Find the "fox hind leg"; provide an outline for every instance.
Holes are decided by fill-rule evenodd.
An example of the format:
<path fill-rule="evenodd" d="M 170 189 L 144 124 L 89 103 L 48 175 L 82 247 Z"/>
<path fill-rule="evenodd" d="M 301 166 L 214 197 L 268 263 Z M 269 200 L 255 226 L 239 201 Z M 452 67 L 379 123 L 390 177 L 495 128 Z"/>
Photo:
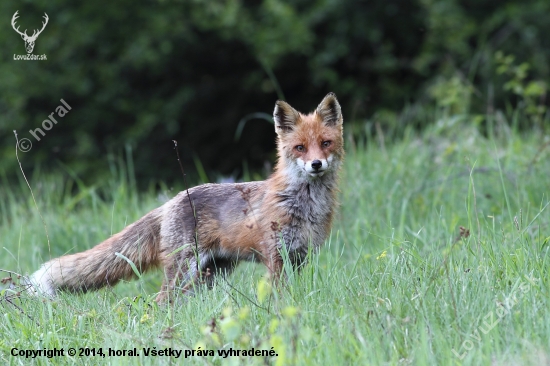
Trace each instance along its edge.
<path fill-rule="evenodd" d="M 187 247 L 172 255 L 166 256 L 163 261 L 164 267 L 164 280 L 159 293 L 156 299 L 157 303 L 163 303 L 167 301 L 172 302 L 177 286 L 191 282 L 196 277 L 197 271 L 197 259 L 192 248 Z"/>

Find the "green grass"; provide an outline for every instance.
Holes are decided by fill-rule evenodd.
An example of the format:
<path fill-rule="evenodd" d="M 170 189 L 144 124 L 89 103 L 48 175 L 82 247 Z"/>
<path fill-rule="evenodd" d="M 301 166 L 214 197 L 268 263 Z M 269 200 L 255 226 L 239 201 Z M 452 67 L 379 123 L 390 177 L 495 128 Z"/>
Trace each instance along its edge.
<path fill-rule="evenodd" d="M 405 132 L 401 141 L 380 143 L 381 135 L 361 143 L 346 141 L 347 156 L 341 183 L 341 213 L 324 248 L 299 275 L 290 275 L 289 285 L 280 291 L 271 291 L 261 266 L 245 263 L 232 277 L 174 307 L 158 307 L 152 301 L 163 277 L 160 272 L 144 275 L 142 279 L 84 295 L 61 294 L 54 302 L 25 295 L 8 303 L 5 297 L 0 303 L 0 359 L 3 364 L 138 364 L 143 365 L 177 363 L 203 364 L 352 365 L 427 365 L 446 364 L 483 365 L 537 365 L 550 363 L 549 268 L 550 221 L 550 148 L 541 133 L 518 133 L 501 124 L 497 135 L 487 139 L 472 125 L 451 120 L 437 123 L 421 135 Z M 18 187 L 3 186 L 0 195 L 0 268 L 26 274 L 36 270 L 45 259 L 90 248 L 159 205 L 177 192 L 137 194 L 121 169 L 113 170 L 113 181 L 87 188 L 77 181 L 59 176 L 36 177 L 30 181 L 49 234 L 50 250 L 43 225 L 25 183 Z M 66 357 L 26 359 L 9 355 L 13 346 L 22 350 L 84 347 L 121 350 L 138 349 L 140 357 Z M 276 350 L 278 357 L 218 357 L 217 349 L 252 349 Z M 180 358 L 144 356 L 143 348 L 183 350 Z M 187 349 L 212 349 L 217 356 L 192 356 L 182 361 Z"/>

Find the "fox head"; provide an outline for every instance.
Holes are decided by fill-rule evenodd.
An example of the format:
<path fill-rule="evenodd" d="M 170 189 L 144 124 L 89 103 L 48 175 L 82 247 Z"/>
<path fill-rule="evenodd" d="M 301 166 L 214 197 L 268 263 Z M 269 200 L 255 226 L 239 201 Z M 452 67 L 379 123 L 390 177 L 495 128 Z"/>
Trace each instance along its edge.
<path fill-rule="evenodd" d="M 321 102 L 315 111 L 307 115 L 302 114 L 283 101 L 277 101 L 274 112 L 275 129 L 277 134 L 277 144 L 279 157 L 278 170 L 282 170 L 292 178 L 314 180 L 319 179 L 326 175 L 337 171 L 344 156 L 343 143 L 343 119 L 340 106 L 334 93 L 329 93 Z"/>

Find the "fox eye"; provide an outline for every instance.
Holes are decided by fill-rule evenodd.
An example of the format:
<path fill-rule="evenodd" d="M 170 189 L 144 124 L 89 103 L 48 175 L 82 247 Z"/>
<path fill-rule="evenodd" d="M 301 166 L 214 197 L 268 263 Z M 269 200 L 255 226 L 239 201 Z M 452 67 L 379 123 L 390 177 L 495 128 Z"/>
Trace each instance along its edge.
<path fill-rule="evenodd" d="M 322 143 L 322 147 L 325 148 L 329 147 L 330 146 L 332 142 L 330 141 L 323 141 Z"/>
<path fill-rule="evenodd" d="M 298 145 L 294 147 L 296 148 L 295 149 L 299 152 L 303 152 L 305 149 L 304 145 Z"/>

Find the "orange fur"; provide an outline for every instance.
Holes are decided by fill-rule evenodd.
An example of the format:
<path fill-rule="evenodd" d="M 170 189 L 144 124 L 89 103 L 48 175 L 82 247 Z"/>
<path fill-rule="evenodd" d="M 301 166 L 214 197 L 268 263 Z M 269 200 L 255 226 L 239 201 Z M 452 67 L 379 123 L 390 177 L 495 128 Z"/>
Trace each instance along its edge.
<path fill-rule="evenodd" d="M 240 260 L 252 260 L 264 263 L 276 280 L 281 275 L 283 263 L 280 249 L 285 248 L 294 267 L 298 268 L 304 263 L 308 250 L 320 247 L 329 234 L 335 211 L 339 167 L 344 158 L 342 117 L 340 107 L 334 94 L 328 94 L 313 113 L 305 115 L 298 112 L 285 102 L 277 101 L 274 114 L 277 137 L 278 159 L 274 172 L 266 181 L 230 184 L 205 184 L 180 193 L 168 202 L 88 251 L 58 258 L 46 263 L 29 278 L 34 290 L 52 295 L 58 290 L 78 292 L 97 289 L 103 286 L 116 284 L 119 280 L 131 278 L 134 274 L 130 264 L 115 253 L 120 253 L 134 263 L 140 272 L 159 266 L 164 267 L 165 279 L 156 301 L 161 302 L 172 299 L 175 289 L 190 294 L 199 282 L 205 282 L 211 288 L 216 275 L 228 275 Z"/>

